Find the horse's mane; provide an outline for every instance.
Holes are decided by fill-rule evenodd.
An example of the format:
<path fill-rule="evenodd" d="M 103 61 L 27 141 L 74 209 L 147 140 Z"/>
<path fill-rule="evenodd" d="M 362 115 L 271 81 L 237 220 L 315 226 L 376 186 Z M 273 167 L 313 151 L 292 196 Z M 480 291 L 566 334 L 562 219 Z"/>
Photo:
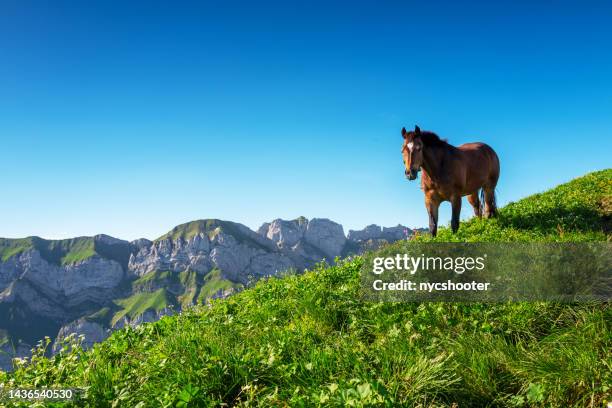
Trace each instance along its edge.
<path fill-rule="evenodd" d="M 428 131 L 421 131 L 419 135 L 421 139 L 426 146 L 438 146 L 443 147 L 450 146 L 450 144 L 445 139 L 441 139 L 438 135 L 432 132 Z"/>

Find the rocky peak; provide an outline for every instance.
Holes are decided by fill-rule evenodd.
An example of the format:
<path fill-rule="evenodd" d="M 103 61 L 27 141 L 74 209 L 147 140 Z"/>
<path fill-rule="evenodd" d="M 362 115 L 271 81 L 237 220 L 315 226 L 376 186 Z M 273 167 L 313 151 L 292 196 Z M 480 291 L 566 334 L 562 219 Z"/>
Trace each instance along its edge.
<path fill-rule="evenodd" d="M 279 250 L 272 241 L 258 234 L 241 224 L 213 219 L 195 221 L 180 225 L 153 242 L 150 246 L 144 246 L 131 256 L 127 268 L 138 277 L 153 271 L 164 271 L 179 272 L 187 270 L 192 270 L 205 275 L 215 267 L 221 270 L 227 276 L 238 282 L 245 281 L 248 275 L 260 275 L 273 273 L 277 270 L 289 268 L 293 266 Z M 259 258 L 264 255 L 268 255 L 266 262 L 262 265 Z"/>
<path fill-rule="evenodd" d="M 381 237 L 382 233 L 382 229 L 380 226 L 373 224 L 367 226 L 361 230 L 349 230 L 348 239 L 352 241 L 366 241 L 372 239 L 377 239 Z"/>
<path fill-rule="evenodd" d="M 354 242 L 363 242 L 371 240 L 383 240 L 387 242 L 394 242 L 402 239 L 406 239 L 413 235 L 414 231 L 400 224 L 394 227 L 382 227 L 372 224 L 361 230 L 349 230 L 348 239 Z"/>
<path fill-rule="evenodd" d="M 296 253 L 301 253 L 308 250 L 307 248 L 316 250 L 319 254 L 319 258 L 324 257 L 331 261 L 337 256 L 341 254 L 346 242 L 346 238 L 344 234 L 343 227 L 339 224 L 324 218 L 315 218 L 310 221 L 304 217 L 300 217 L 294 220 L 286 220 L 278 219 L 274 220 L 270 223 L 265 223 L 258 229 L 258 233 L 275 243 L 278 248 Z"/>
<path fill-rule="evenodd" d="M 184 235 L 173 238 L 167 235 L 153 242 L 149 245 L 145 245 L 138 248 L 136 252 L 131 254 L 128 263 L 128 269 L 131 274 L 138 276 L 142 276 L 153 271 L 167 271 L 178 272 L 190 269 L 202 273 L 208 272 L 212 267 L 210 263 L 206 261 L 206 257 L 209 253 L 210 247 L 210 241 L 207 234 L 198 231 L 195 235 L 187 236 Z"/>
<path fill-rule="evenodd" d="M 307 243 L 319 249 L 331 260 L 340 255 L 346 243 L 346 237 L 345 237 L 342 225 L 325 218 L 314 218 L 308 222 L 304 238 Z"/>
<path fill-rule="evenodd" d="M 139 250 L 143 248 L 151 246 L 152 243 L 153 242 L 145 238 L 139 238 L 141 239 L 137 239 L 130 242 L 130 245 L 137 250 Z"/>
<path fill-rule="evenodd" d="M 129 242 L 124 240 L 119 239 L 105 234 L 98 234 L 93 237 L 94 241 L 95 242 L 100 244 L 113 245 L 129 245 Z"/>
<path fill-rule="evenodd" d="M 273 241 L 279 248 L 290 248 L 297 244 L 299 240 L 303 239 L 305 234 L 308 223 L 308 221 L 304 222 L 298 219 L 288 221 L 280 219 L 276 219 L 269 223 L 265 223 L 258 229 L 258 233 Z"/>

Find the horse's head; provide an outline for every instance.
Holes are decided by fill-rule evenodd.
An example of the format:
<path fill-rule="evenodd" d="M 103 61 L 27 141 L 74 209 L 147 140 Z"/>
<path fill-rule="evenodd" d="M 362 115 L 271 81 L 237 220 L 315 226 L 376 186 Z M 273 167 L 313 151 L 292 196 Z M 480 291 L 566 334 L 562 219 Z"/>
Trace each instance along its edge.
<path fill-rule="evenodd" d="M 423 143 L 420 136 L 421 136 L 420 128 L 416 125 L 414 131 L 407 132 L 403 127 L 401 133 L 404 140 L 401 150 L 405 167 L 405 175 L 410 180 L 415 180 L 423 162 Z"/>

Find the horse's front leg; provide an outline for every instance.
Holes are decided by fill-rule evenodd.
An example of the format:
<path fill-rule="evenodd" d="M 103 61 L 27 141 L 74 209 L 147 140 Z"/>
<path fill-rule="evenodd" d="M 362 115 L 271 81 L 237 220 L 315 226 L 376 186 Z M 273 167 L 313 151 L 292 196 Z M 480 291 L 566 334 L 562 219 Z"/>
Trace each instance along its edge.
<path fill-rule="evenodd" d="M 434 237 L 437 235 L 438 209 L 440 204 L 440 200 L 433 194 L 429 194 L 425 193 L 425 203 L 429 216 L 429 229 L 432 236 Z"/>
<path fill-rule="evenodd" d="M 462 203 L 462 197 L 459 195 L 454 197 L 449 201 L 451 201 L 452 209 L 451 228 L 453 233 L 456 233 L 459 227 L 461 207 Z"/>

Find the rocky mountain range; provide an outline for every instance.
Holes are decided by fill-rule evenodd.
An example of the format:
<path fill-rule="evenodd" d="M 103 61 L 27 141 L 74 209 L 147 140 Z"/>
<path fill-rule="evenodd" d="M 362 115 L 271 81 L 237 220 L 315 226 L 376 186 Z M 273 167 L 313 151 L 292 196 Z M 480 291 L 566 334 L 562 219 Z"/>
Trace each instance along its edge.
<path fill-rule="evenodd" d="M 88 347 L 108 337 L 112 331 L 128 325 L 157 320 L 162 316 L 214 298 L 225 297 L 262 277 L 289 271 L 300 272 L 323 260 L 329 261 L 379 246 L 383 243 L 409 238 L 414 232 L 403 226 L 384 228 L 372 225 L 358 231 L 350 231 L 346 237 L 341 225 L 327 219 L 308 219 L 302 217 L 290 221 L 278 219 L 264 224 L 255 232 L 240 223 L 211 219 L 195 221 L 180 225 L 154 241 L 141 239 L 130 242 L 103 235 L 62 240 L 47 240 L 36 237 L 17 239 L 0 239 L 0 369 L 10 370 L 12 358 L 27 356 L 31 347 L 47 335 L 54 341 L 50 353 L 57 349 L 65 337 L 72 333 L 85 336 L 84 346 Z"/>

